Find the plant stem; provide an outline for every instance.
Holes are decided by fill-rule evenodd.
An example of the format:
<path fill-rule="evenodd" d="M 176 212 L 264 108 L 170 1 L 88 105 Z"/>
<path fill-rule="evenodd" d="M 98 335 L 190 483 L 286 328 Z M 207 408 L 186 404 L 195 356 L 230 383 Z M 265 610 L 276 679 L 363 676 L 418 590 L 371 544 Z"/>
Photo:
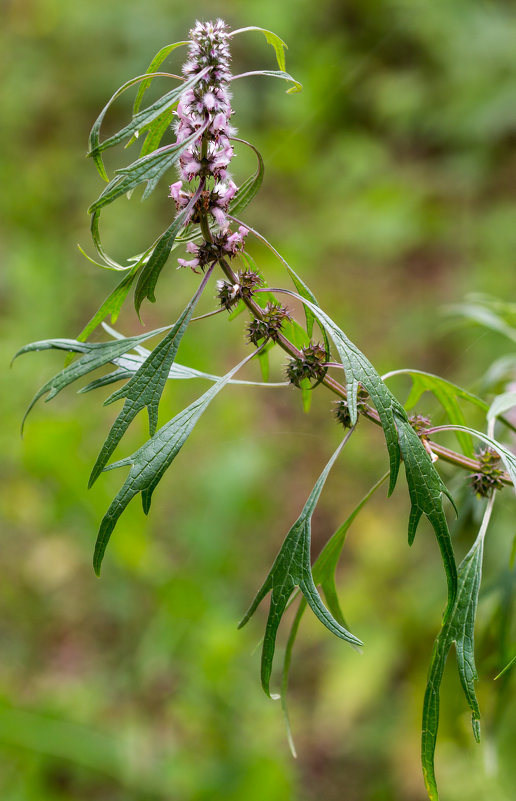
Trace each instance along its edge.
<path fill-rule="evenodd" d="M 478 460 L 472 459 L 437 443 L 427 439 L 428 444 L 432 452 L 444 461 L 471 472 L 478 472 L 482 466 Z M 302 352 L 282 333 L 278 332 L 274 341 L 287 353 L 294 358 L 302 358 Z M 327 375 L 320 382 L 341 399 L 347 400 L 347 392 L 344 386 L 331 376 Z M 218 262 L 223 272 L 232 284 L 238 284 L 238 277 L 226 259 L 220 258 Z M 263 320 L 263 311 L 253 298 L 243 297 L 244 303 L 255 318 Z M 200 213 L 200 227 L 206 241 L 213 242 L 206 213 L 203 209 Z M 366 405 L 360 414 L 381 427 L 381 421 L 376 409 Z M 512 481 L 506 472 L 500 479 L 507 485 L 512 486 Z M 289 291 L 268 288 L 264 291 Z"/>

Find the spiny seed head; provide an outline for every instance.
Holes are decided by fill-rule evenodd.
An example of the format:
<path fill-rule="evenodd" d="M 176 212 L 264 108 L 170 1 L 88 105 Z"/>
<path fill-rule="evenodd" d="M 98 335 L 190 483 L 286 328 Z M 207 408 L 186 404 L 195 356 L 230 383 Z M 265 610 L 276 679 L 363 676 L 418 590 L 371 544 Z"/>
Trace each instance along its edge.
<path fill-rule="evenodd" d="M 286 367 L 286 375 L 288 379 L 294 386 L 299 387 L 304 379 L 318 381 L 324 376 L 325 372 L 324 364 L 327 359 L 326 351 L 322 344 L 310 342 L 308 346 L 303 347 L 301 350 L 302 357 L 293 357 L 288 363 Z"/>
<path fill-rule="evenodd" d="M 220 302 L 221 306 L 229 310 L 238 303 L 241 298 L 249 299 L 252 297 L 254 289 L 264 282 L 258 273 L 247 269 L 237 272 L 237 283 L 232 283 L 227 281 L 221 280 L 217 282 L 217 296 Z"/>
<path fill-rule="evenodd" d="M 346 400 L 342 399 L 335 402 L 334 405 L 334 415 L 337 422 L 347 429 L 352 427 L 351 417 L 348 404 Z"/>
<path fill-rule="evenodd" d="M 492 448 L 482 448 L 476 454 L 477 458 L 481 465 L 480 469 L 469 476 L 472 488 L 475 494 L 481 497 L 489 497 L 495 490 L 503 489 L 503 482 L 502 477 L 504 471 L 497 466 L 500 462 L 500 457 Z"/>
<path fill-rule="evenodd" d="M 348 400 L 342 399 L 334 403 L 334 414 L 337 422 L 344 426 L 346 428 L 351 428 L 352 424 L 349 409 Z M 357 393 L 357 411 L 359 415 L 364 412 L 367 406 L 367 402 L 369 398 L 367 391 L 360 386 Z"/>
<path fill-rule="evenodd" d="M 268 302 L 262 313 L 263 319 L 254 319 L 248 324 L 247 335 L 250 342 L 256 345 L 269 339 L 277 339 L 279 333 L 282 325 L 285 320 L 290 320 L 291 316 L 287 308 L 280 305 Z"/>

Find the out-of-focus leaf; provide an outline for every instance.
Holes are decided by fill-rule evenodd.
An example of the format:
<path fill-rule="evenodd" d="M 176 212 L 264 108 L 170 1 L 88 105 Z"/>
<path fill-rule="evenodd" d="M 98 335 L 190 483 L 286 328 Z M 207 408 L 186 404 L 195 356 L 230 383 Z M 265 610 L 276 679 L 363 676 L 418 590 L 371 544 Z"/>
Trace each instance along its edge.
<path fill-rule="evenodd" d="M 95 314 L 81 331 L 77 338 L 80 341 L 85 341 L 101 322 L 110 314 L 111 324 L 116 322 L 121 308 L 143 263 L 142 259 L 132 267 L 129 272 L 108 296 Z"/>
<path fill-rule="evenodd" d="M 323 548 L 312 567 L 312 574 L 315 585 L 322 588 L 329 611 L 340 625 L 347 629 L 347 624 L 341 610 L 336 588 L 335 576 L 338 563 L 348 530 L 360 512 L 379 487 L 385 482 L 389 475 L 387 472 L 369 491 L 362 499 L 344 522 L 333 534 Z M 301 597 L 297 611 L 291 627 L 284 658 L 282 681 L 281 700 L 287 726 L 288 737 L 292 752 L 295 757 L 295 748 L 290 727 L 286 701 L 289 673 L 293 648 L 301 620 L 307 605 L 306 599 Z"/>
<path fill-rule="evenodd" d="M 481 398 L 438 376 L 421 371 L 409 369 L 395 370 L 387 375 L 390 376 L 407 374 L 412 378 L 412 388 L 404 407 L 411 410 L 418 402 L 423 394 L 428 391 L 432 393 L 442 406 L 450 422 L 454 424 L 465 425 L 466 421 L 458 400 L 466 400 L 486 412 L 489 407 Z M 473 457 L 473 444 L 470 436 L 460 432 L 456 432 L 459 443 L 465 455 Z"/>
<path fill-rule="evenodd" d="M 145 93 L 152 83 L 153 75 L 167 57 L 177 48 L 189 44 L 189 41 L 181 41 L 165 46 L 159 50 L 150 63 L 148 68 L 144 74 L 145 80 L 140 84 L 133 108 L 133 115 L 138 113 L 143 97 Z"/>
<path fill-rule="evenodd" d="M 47 402 L 53 398 L 64 388 L 90 372 L 113 361 L 142 342 L 167 330 L 171 326 L 167 326 L 140 335 L 119 340 L 97 343 L 78 342 L 77 340 L 57 339 L 49 339 L 28 344 L 19 350 L 14 357 L 30 352 L 51 349 L 80 352 L 84 353 L 84 356 L 66 367 L 43 385 L 33 398 L 23 418 L 22 429 L 27 416 L 37 401 L 48 392 Z"/>
<path fill-rule="evenodd" d="M 141 492 L 143 509 L 146 515 L 149 510 L 153 492 L 166 471 L 181 449 L 200 417 L 213 399 L 239 369 L 256 354 L 254 352 L 237 365 L 196 400 L 161 428 L 140 448 L 130 456 L 103 468 L 107 470 L 130 465 L 130 472 L 122 487 L 109 507 L 101 523 L 95 547 L 93 563 L 96 574 L 99 575 L 102 562 L 108 542 L 119 518 L 133 497 Z"/>
<path fill-rule="evenodd" d="M 283 71 L 286 69 L 285 54 L 285 50 L 289 48 L 284 41 L 274 33 L 268 30 L 255 26 L 249 26 L 231 32 L 231 36 L 250 31 L 259 31 L 265 36 L 266 40 L 274 49 L 279 68 Z"/>
<path fill-rule="evenodd" d="M 302 91 L 302 84 L 285 71 L 267 70 L 259 70 L 255 71 L 251 71 L 233 76 L 231 80 L 234 80 L 245 77 L 258 76 L 262 76 L 278 78 L 291 82 L 294 85 L 288 89 L 286 93 L 296 93 Z"/>
<path fill-rule="evenodd" d="M 495 678 L 495 680 L 499 679 L 501 677 L 505 674 L 512 668 L 515 663 L 516 665 L 516 653 L 511 660 L 509 662 Z"/>
<path fill-rule="evenodd" d="M 434 758 L 439 719 L 439 703 L 440 687 L 447 657 L 452 644 L 455 643 L 458 671 L 465 696 L 472 711 L 472 728 L 477 743 L 480 738 L 480 712 L 473 684 L 478 678 L 475 666 L 474 651 L 474 627 L 482 569 L 483 545 L 494 499 L 494 494 L 488 502 L 479 533 L 471 549 L 459 566 L 457 593 L 452 607 L 436 640 L 432 655 L 424 701 L 422 729 L 422 765 L 426 787 L 431 801 L 439 801 L 434 766 Z"/>
<path fill-rule="evenodd" d="M 104 403 L 108 404 L 121 399 L 125 399 L 124 406 L 113 424 L 97 458 L 89 479 L 90 488 L 102 471 L 132 421 L 139 412 L 146 407 L 148 411 L 150 436 L 154 435 L 157 426 L 159 404 L 163 390 L 183 336 L 189 323 L 196 305 L 208 281 L 212 271 L 208 270 L 205 275 L 197 291 L 176 322 L 157 346 L 143 362 L 135 374 L 125 386 L 111 395 Z"/>
<path fill-rule="evenodd" d="M 358 646 L 362 645 L 361 641 L 352 634 L 331 615 L 322 602 L 314 582 L 310 562 L 311 519 L 328 474 L 336 459 L 352 432 L 350 431 L 334 453 L 319 477 L 299 517 L 291 528 L 267 577 L 238 627 L 245 625 L 267 593 L 271 592 L 270 607 L 262 649 L 261 668 L 261 682 L 265 693 L 270 696 L 270 679 L 275 648 L 277 631 L 283 614 L 294 591 L 298 587 L 318 619 L 335 635 L 353 645 Z"/>
<path fill-rule="evenodd" d="M 487 420 L 490 421 L 495 419 L 509 410 L 516 406 L 516 392 L 507 392 L 497 396 L 493 401 L 487 412 Z"/>
<path fill-rule="evenodd" d="M 469 320 L 499 333 L 505 336 L 511 340 L 516 342 L 516 328 L 513 322 L 516 321 L 516 305 L 512 304 L 508 304 L 479 295 L 473 295 L 467 302 L 459 304 L 453 304 L 446 307 L 446 311 L 452 314 L 459 315 Z"/>

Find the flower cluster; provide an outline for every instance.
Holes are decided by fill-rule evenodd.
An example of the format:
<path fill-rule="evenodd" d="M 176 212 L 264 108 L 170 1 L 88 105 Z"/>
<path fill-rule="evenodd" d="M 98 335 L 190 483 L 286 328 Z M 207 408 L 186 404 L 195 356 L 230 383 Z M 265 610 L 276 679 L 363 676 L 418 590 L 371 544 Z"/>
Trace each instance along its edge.
<path fill-rule="evenodd" d="M 326 349 L 318 343 L 311 343 L 307 346 L 302 348 L 300 358 L 294 358 L 289 361 L 286 368 L 286 374 L 289 381 L 297 387 L 301 387 L 301 382 L 305 379 L 319 381 L 323 378 L 326 372 L 324 364 L 327 360 Z"/>
<path fill-rule="evenodd" d="M 209 264 L 222 258 L 227 257 L 231 258 L 243 250 L 244 243 L 248 230 L 244 226 L 240 226 L 237 232 L 232 232 L 229 228 L 215 235 L 211 242 L 203 242 L 200 246 L 190 241 L 186 247 L 186 251 L 194 257 L 188 261 L 179 257 L 178 262 L 180 267 L 191 267 L 196 273 L 199 267 L 202 271 Z"/>
<path fill-rule="evenodd" d="M 189 182 L 195 178 L 213 178 L 214 184 L 209 192 L 205 192 L 200 201 L 222 230 L 227 224 L 226 214 L 229 203 L 237 189 L 227 170 L 234 153 L 229 139 L 235 132 L 229 123 L 232 113 L 228 84 L 231 77 L 228 29 L 222 19 L 216 22 L 197 23 L 190 33 L 189 57 L 182 70 L 187 79 L 205 72 L 194 87 L 184 92 L 177 107 L 175 129 L 178 143 L 183 141 L 198 131 L 199 135 L 182 153 L 179 160 L 181 180 L 170 186 L 170 196 L 175 200 L 177 209 L 182 209 L 189 203 L 192 194 L 183 190 L 183 182 Z"/>

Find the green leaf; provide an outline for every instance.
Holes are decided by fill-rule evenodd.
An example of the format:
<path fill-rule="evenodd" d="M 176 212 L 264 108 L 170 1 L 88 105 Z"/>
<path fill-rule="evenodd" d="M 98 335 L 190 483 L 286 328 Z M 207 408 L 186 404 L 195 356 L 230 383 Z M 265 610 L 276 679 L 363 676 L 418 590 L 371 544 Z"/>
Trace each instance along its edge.
<path fill-rule="evenodd" d="M 104 470 L 109 470 L 123 466 L 130 466 L 130 473 L 108 509 L 101 523 L 96 543 L 93 563 L 96 574 L 99 575 L 102 562 L 108 542 L 119 518 L 129 503 L 137 494 L 141 492 L 143 510 L 147 514 L 149 510 L 153 492 L 166 471 L 181 449 L 200 417 L 213 399 L 241 367 L 256 354 L 252 353 L 212 386 L 200 397 L 161 428 L 140 448 L 132 455 L 108 466 Z"/>
<path fill-rule="evenodd" d="M 259 190 L 263 181 L 264 169 L 264 163 L 261 154 L 253 145 L 246 141 L 235 137 L 233 141 L 238 141 L 248 146 L 254 151 L 257 158 L 258 164 L 256 172 L 245 181 L 241 185 L 230 202 L 229 207 L 229 211 L 231 215 L 239 215 L 247 206 L 255 196 Z"/>
<path fill-rule="evenodd" d="M 320 307 L 299 294 L 286 290 L 281 290 L 303 302 L 309 308 L 331 337 L 337 349 L 345 371 L 347 391 L 347 400 L 349 407 L 352 425 L 357 421 L 357 395 L 360 384 L 368 392 L 374 405 L 378 412 L 384 432 L 390 461 L 390 478 L 389 495 L 393 491 L 399 470 L 400 460 L 400 455 L 397 430 L 394 417 L 395 410 L 401 418 L 408 420 L 405 410 L 399 402 L 388 389 L 372 365 L 362 352 L 354 345 L 334 322 Z"/>
<path fill-rule="evenodd" d="M 182 41 L 165 46 L 159 50 L 150 63 L 143 77 L 147 76 L 145 80 L 140 84 L 133 108 L 133 114 L 136 114 L 139 110 L 144 94 L 151 85 L 154 75 L 151 74 L 157 70 L 172 51 L 181 46 L 188 45 L 189 41 Z"/>
<path fill-rule="evenodd" d="M 414 407 L 426 391 L 431 392 L 440 403 L 451 423 L 465 426 L 466 421 L 458 400 L 466 400 L 484 411 L 488 410 L 488 405 L 479 397 L 440 377 L 423 371 L 405 369 L 391 372 L 387 377 L 406 374 L 412 378 L 412 388 L 404 407 L 410 409 Z M 458 440 L 464 454 L 473 457 L 473 446 L 471 437 L 463 432 L 456 432 Z"/>
<path fill-rule="evenodd" d="M 181 142 L 167 145 L 150 154 L 140 158 L 128 166 L 115 171 L 116 175 L 109 183 L 99 197 L 90 207 L 88 211 L 93 214 L 123 195 L 129 192 L 141 183 L 145 181 L 147 185 L 143 194 L 142 200 L 147 198 L 154 189 L 162 175 L 177 162 L 181 154 L 190 144 L 201 136 L 207 125 L 207 123 L 202 128 L 196 131 Z"/>
<path fill-rule="evenodd" d="M 333 616 L 343 627 L 348 628 L 339 603 L 336 587 L 335 576 L 338 563 L 348 530 L 360 512 L 376 491 L 386 480 L 390 474 L 386 473 L 369 491 L 363 498 L 340 527 L 332 535 L 320 553 L 312 567 L 312 574 L 315 585 L 322 588 L 329 611 Z M 281 700 L 287 726 L 288 737 L 291 749 L 295 757 L 295 750 L 289 722 L 286 699 L 287 694 L 289 673 L 293 649 L 300 623 L 307 606 L 307 600 L 302 596 L 291 627 L 284 658 L 282 681 Z"/>
<path fill-rule="evenodd" d="M 480 738 L 480 712 L 473 684 L 477 679 L 474 656 L 474 627 L 482 569 L 483 543 L 494 500 L 494 494 L 488 502 L 479 533 L 471 549 L 459 566 L 457 593 L 452 607 L 435 642 L 430 665 L 424 701 L 422 731 L 422 764 L 425 783 L 431 801 L 438 801 L 438 793 L 435 776 L 434 759 L 439 718 L 440 687 L 447 657 L 452 644 L 455 643 L 458 672 L 466 699 L 472 711 L 472 728 L 477 743 Z"/>
<path fill-rule="evenodd" d="M 68 351 L 83 352 L 84 356 L 66 367 L 43 385 L 33 398 L 24 416 L 22 424 L 22 431 L 27 416 L 37 401 L 48 392 L 47 402 L 53 398 L 63 389 L 75 381 L 92 371 L 114 360 L 147 339 L 168 330 L 168 326 L 141 335 L 114 341 L 99 343 L 83 343 L 76 340 L 58 339 L 50 339 L 31 343 L 23 347 L 15 354 L 14 359 L 25 353 L 50 349 L 56 349 Z"/>
<path fill-rule="evenodd" d="M 134 115 L 132 120 L 118 132 L 102 142 L 99 141 L 100 127 L 111 101 L 105 106 L 92 128 L 89 141 L 90 149 L 86 156 L 93 158 L 98 165 L 100 158 L 100 153 L 106 149 L 114 146 L 133 135 L 137 135 L 142 129 L 147 128 L 167 110 L 176 105 L 179 99 L 183 93 L 194 86 L 208 72 L 209 67 L 164 95 L 142 111 Z"/>
<path fill-rule="evenodd" d="M 158 240 L 149 259 L 145 264 L 139 276 L 135 291 L 134 300 L 135 309 L 139 316 L 142 301 L 146 298 L 151 302 L 156 302 L 154 291 L 161 272 L 173 248 L 177 236 L 184 226 L 195 203 L 198 199 L 199 194 L 197 192 L 190 201 L 186 208 L 179 212 L 170 226 L 161 236 Z"/>
<path fill-rule="evenodd" d="M 469 320 L 503 335 L 512 341 L 516 341 L 516 328 L 512 323 L 516 316 L 516 306 L 513 304 L 507 304 L 499 301 L 495 301 L 485 296 L 474 295 L 468 302 L 461 304 L 453 304 L 446 307 L 446 311 L 452 314 L 457 314 Z M 506 320 L 511 319 L 511 324 Z"/>
<path fill-rule="evenodd" d="M 114 393 L 105 401 L 105 405 L 121 399 L 125 399 L 124 406 L 113 424 L 97 458 L 89 479 L 89 487 L 91 487 L 100 474 L 134 418 L 145 407 L 148 411 L 150 436 L 154 435 L 157 426 L 159 404 L 163 390 L 183 336 L 190 321 L 194 310 L 212 272 L 210 269 L 205 275 L 197 291 L 171 329 L 146 359 L 126 385 Z"/>
<path fill-rule="evenodd" d="M 98 153 L 100 130 L 104 117 L 112 103 L 126 90 L 137 83 L 149 79 L 149 75 L 145 74 L 136 77 L 126 82 L 115 92 L 101 112 L 94 123 L 90 132 L 89 139 L 89 151 L 88 155 L 91 155 L 102 178 L 107 181 L 109 180 L 100 154 Z M 153 77 L 171 77 L 169 73 L 152 73 L 151 81 Z"/>
<path fill-rule="evenodd" d="M 426 516 L 434 530 L 444 565 L 448 588 L 448 602 L 445 618 L 451 611 L 457 590 L 457 572 L 449 530 L 442 502 L 442 494 L 446 495 L 454 506 L 454 501 L 435 468 L 429 455 L 422 445 L 421 441 L 408 421 L 395 413 L 398 429 L 400 450 L 403 459 L 411 503 L 408 536 L 409 546 L 413 543 L 417 527 L 422 515 Z"/>
<path fill-rule="evenodd" d="M 115 323 L 118 317 L 120 310 L 143 263 L 141 259 L 131 268 L 129 272 L 108 296 L 95 314 L 85 326 L 77 337 L 79 341 L 85 341 L 101 322 L 109 315 L 111 316 L 111 322 Z"/>
<path fill-rule="evenodd" d="M 262 649 L 261 670 L 261 683 L 266 694 L 270 696 L 270 680 L 277 632 L 281 619 L 295 588 L 299 588 L 317 618 L 335 635 L 353 645 L 362 645 L 361 641 L 335 620 L 323 604 L 315 586 L 310 563 L 311 519 L 316 505 L 329 472 L 341 450 L 353 431 L 350 431 L 334 453 L 319 477 L 300 515 L 288 533 L 277 557 L 265 581 L 244 617 L 239 625 L 240 628 L 249 620 L 267 593 L 271 592 L 270 607 Z"/>
<path fill-rule="evenodd" d="M 294 85 L 286 91 L 290 94 L 302 91 L 302 84 L 294 78 L 288 73 L 283 71 L 263 70 L 259 70 L 255 71 L 251 71 L 233 76 L 231 80 L 234 80 L 245 77 L 260 76 L 279 78 L 290 82 Z"/>
<path fill-rule="evenodd" d="M 278 65 L 280 70 L 284 71 L 286 67 L 285 56 L 285 50 L 289 48 L 284 41 L 274 33 L 266 29 L 255 26 L 249 26 L 234 31 L 229 35 L 233 36 L 244 32 L 253 31 L 258 31 L 264 34 L 267 42 L 269 44 L 274 48 Z"/>
<path fill-rule="evenodd" d="M 150 154 L 159 148 L 163 137 L 173 122 L 174 118 L 173 109 L 167 109 L 157 118 L 147 132 L 140 153 L 140 157 Z"/>
<path fill-rule="evenodd" d="M 288 290 L 280 290 L 296 297 L 309 307 L 315 316 L 326 329 L 333 340 L 345 370 L 348 403 L 352 425 L 357 421 L 357 395 L 359 384 L 366 389 L 380 417 L 389 454 L 390 472 L 389 495 L 394 490 L 399 470 L 401 453 L 405 461 L 406 474 L 412 506 L 409 521 L 409 542 L 412 542 L 421 514 L 426 515 L 434 530 L 442 556 L 448 584 L 448 609 L 452 605 L 456 590 L 456 570 L 448 527 L 442 506 L 442 492 L 452 500 L 422 443 L 411 427 L 405 409 L 388 389 L 372 365 L 364 355 L 346 336 L 326 313 L 313 303 Z"/>

